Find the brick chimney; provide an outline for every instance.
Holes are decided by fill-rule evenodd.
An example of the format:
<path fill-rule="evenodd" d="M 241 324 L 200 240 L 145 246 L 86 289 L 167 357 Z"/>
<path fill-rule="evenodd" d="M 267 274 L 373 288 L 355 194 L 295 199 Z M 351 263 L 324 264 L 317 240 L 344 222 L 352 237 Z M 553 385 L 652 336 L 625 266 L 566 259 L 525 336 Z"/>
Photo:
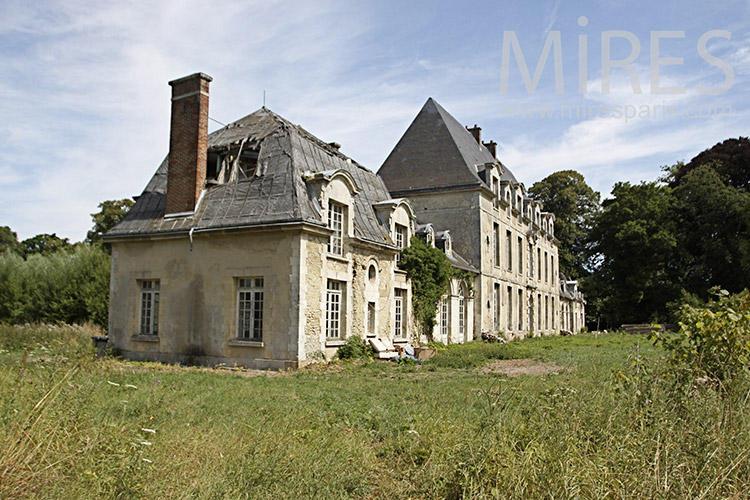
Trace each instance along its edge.
<path fill-rule="evenodd" d="M 466 128 L 469 131 L 480 146 L 482 145 L 481 136 L 481 127 L 479 127 L 475 124 L 471 129 L 467 125 Z"/>
<path fill-rule="evenodd" d="M 213 78 L 203 73 L 198 73 L 168 82 L 172 91 L 170 142 L 166 202 L 166 214 L 193 212 L 206 180 L 208 121 L 209 93 L 209 84 Z"/>
<path fill-rule="evenodd" d="M 497 143 L 492 140 L 488 143 L 482 143 L 488 150 L 490 154 L 491 154 L 493 158 L 497 159 Z"/>

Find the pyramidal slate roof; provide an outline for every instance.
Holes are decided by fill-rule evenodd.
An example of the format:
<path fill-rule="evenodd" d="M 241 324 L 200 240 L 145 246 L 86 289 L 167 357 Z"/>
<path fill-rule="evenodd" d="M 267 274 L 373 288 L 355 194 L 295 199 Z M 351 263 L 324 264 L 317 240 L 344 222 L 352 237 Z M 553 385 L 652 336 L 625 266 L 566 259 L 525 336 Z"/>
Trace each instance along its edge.
<path fill-rule="evenodd" d="M 163 161 L 127 216 L 105 236 L 109 238 L 221 229 L 232 229 L 281 223 L 302 222 L 327 227 L 319 208 L 304 179 L 304 174 L 333 171 L 343 169 L 353 177 L 359 191 L 353 198 L 354 224 L 355 236 L 376 243 L 393 244 L 374 211 L 373 204 L 391 198 L 386 186 L 378 176 L 303 129 L 264 107 L 210 134 L 208 138 L 208 150 L 213 151 L 238 147 L 258 150 L 258 165 L 254 175 L 246 179 L 236 175 L 228 176 L 229 181 L 207 186 L 192 216 L 165 218 L 168 163 L 168 157 Z"/>
<path fill-rule="evenodd" d="M 416 192 L 461 188 L 488 187 L 477 173 L 484 169 L 484 163 L 498 163 L 487 148 L 479 145 L 472 134 L 438 103 L 433 98 L 429 98 L 388 157 L 378 172 L 394 196 Z M 505 167 L 501 180 L 507 180 L 517 183 L 516 178 Z"/>

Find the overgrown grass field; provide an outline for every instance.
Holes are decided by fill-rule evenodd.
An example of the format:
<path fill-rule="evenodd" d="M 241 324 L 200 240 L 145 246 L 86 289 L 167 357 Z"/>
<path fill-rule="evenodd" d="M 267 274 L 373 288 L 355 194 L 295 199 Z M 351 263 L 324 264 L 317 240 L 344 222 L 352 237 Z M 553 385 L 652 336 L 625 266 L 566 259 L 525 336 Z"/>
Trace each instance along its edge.
<path fill-rule="evenodd" d="M 307 498 L 440 499 L 499 498 L 564 499 L 612 498 L 738 499 L 750 497 L 750 428 L 747 399 L 733 406 L 733 419 L 726 419 L 726 406 L 709 385 L 675 388 L 659 368 L 660 351 L 643 337 L 613 334 L 530 339 L 505 345 L 475 343 L 441 349 L 436 357 L 422 365 L 372 362 L 346 362 L 284 374 L 261 374 L 127 362 L 111 358 L 96 360 L 89 336 L 99 332 L 90 327 L 0 326 L 0 498 L 157 498 L 296 499 Z M 529 358 L 558 370 L 512 377 L 484 366 L 511 358 Z"/>

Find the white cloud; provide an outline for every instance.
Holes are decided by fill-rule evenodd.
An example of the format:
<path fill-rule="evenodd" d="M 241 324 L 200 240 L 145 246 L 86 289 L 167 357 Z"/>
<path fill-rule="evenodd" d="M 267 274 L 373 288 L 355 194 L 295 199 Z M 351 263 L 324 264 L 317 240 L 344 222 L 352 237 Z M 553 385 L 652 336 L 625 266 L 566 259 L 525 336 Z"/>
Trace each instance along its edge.
<path fill-rule="evenodd" d="M 481 29 L 483 19 L 514 19 L 513 28 L 537 37 L 541 26 L 549 31 L 565 13 L 559 0 L 547 7 L 545 20 L 536 15 L 520 17 L 529 7 L 521 3 L 498 7 L 490 3 L 441 19 L 440 9 L 420 4 L 347 2 L 330 0 L 303 3 L 277 0 L 203 2 L 198 0 L 106 2 L 92 0 L 69 2 L 7 0 L 0 9 L 0 65 L 4 72 L 0 87 L 0 225 L 9 225 L 24 238 L 43 232 L 54 232 L 80 241 L 91 224 L 89 215 L 100 201 L 139 194 L 168 150 L 170 80 L 200 70 L 213 76 L 210 116 L 226 123 L 260 108 L 266 90 L 267 106 L 325 140 L 341 142 L 343 152 L 376 171 L 427 98 L 433 96 L 465 124 L 480 123 L 488 138 L 501 142 L 502 158 L 522 181 L 531 182 L 561 168 L 582 169 L 600 189 L 608 189 L 613 179 L 654 175 L 656 158 L 674 161 L 732 135 L 746 134 L 748 120 L 741 112 L 747 97 L 738 82 L 727 100 L 738 105 L 732 124 L 711 121 L 678 122 L 585 120 L 579 123 L 503 118 L 500 111 L 501 104 L 557 105 L 571 102 L 659 104 L 660 96 L 633 97 L 628 85 L 614 85 L 610 96 L 557 96 L 540 88 L 536 95 L 502 96 L 498 91 L 502 29 Z M 738 35 L 734 59 L 738 75 L 747 67 L 747 40 Z M 682 84 L 679 74 L 666 71 L 661 85 L 681 84 L 695 88 L 695 80 Z M 701 101 L 693 92 L 676 98 L 680 105 Z M 646 68 L 639 68 L 643 89 L 648 87 Z M 593 21 L 599 12 L 586 10 Z"/>

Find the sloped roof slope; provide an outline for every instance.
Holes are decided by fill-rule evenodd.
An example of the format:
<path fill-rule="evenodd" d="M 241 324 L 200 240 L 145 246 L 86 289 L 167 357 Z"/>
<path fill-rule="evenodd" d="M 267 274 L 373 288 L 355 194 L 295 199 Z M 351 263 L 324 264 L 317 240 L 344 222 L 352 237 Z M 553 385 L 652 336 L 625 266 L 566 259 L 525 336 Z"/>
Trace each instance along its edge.
<path fill-rule="evenodd" d="M 488 187 L 477 173 L 487 163 L 496 163 L 497 161 L 485 146 L 481 148 L 470 132 L 464 127 L 438 103 L 433 98 L 429 98 L 377 173 L 382 177 L 392 194 L 397 195 L 416 192 L 455 188 Z M 511 180 L 517 182 L 507 168 L 501 180 Z"/>
<path fill-rule="evenodd" d="M 308 191 L 303 174 L 343 169 L 352 176 L 360 191 L 353 198 L 355 236 L 371 242 L 392 244 L 378 220 L 372 207 L 374 203 L 391 198 L 383 182 L 379 177 L 305 130 L 263 107 L 257 111 L 210 134 L 208 138 L 209 151 L 233 147 L 254 148 L 259 150 L 257 171 L 250 177 L 207 186 L 193 216 L 165 218 L 168 158 L 164 160 L 126 217 L 108 233 L 107 237 L 150 235 L 193 230 L 227 229 L 281 223 L 304 222 L 326 227 L 326 223 Z"/>

